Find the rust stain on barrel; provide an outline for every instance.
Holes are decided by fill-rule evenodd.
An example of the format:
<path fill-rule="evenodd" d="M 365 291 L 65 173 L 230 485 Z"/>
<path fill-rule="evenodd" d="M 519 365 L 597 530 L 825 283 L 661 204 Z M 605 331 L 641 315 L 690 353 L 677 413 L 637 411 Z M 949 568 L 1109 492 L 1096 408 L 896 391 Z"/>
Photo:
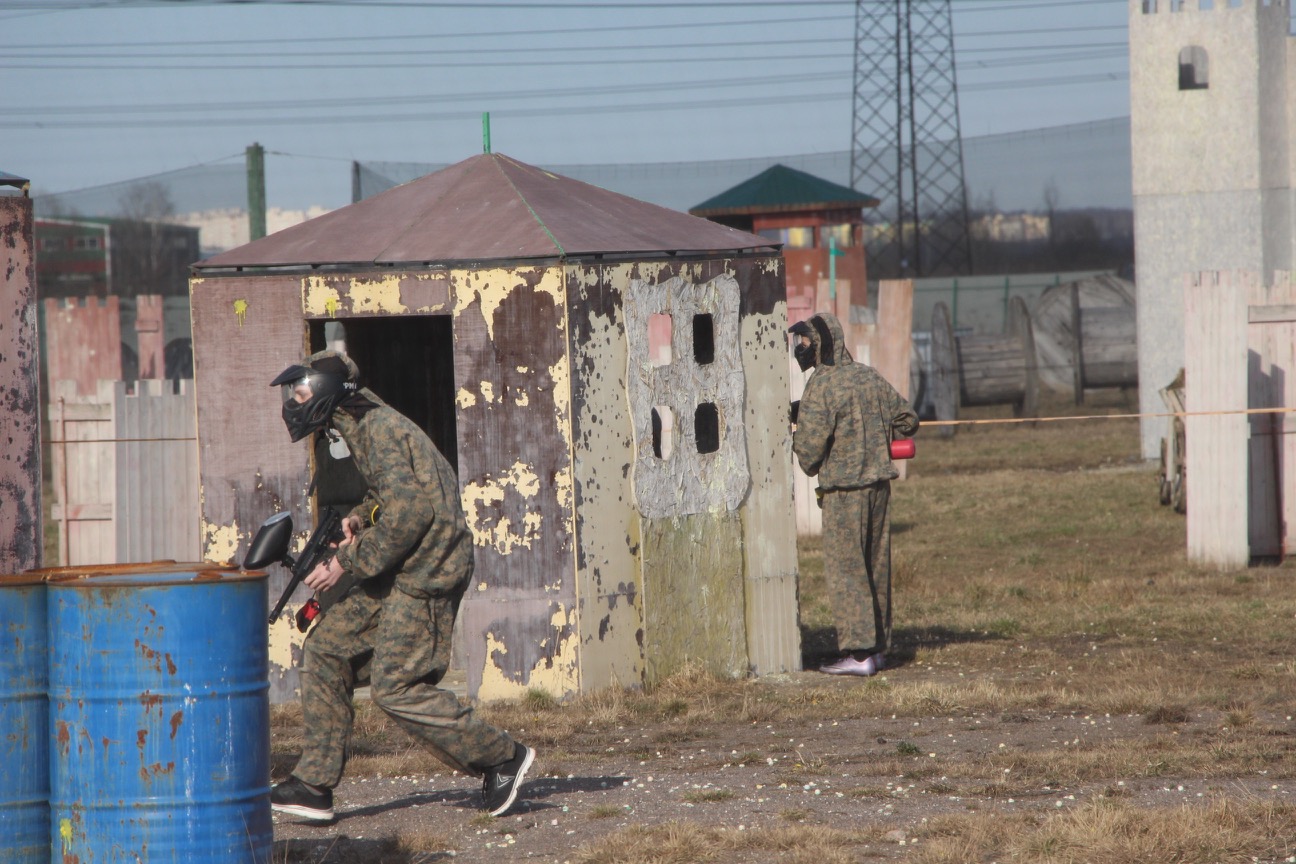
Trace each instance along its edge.
<path fill-rule="evenodd" d="M 177 711 L 172 716 L 170 722 L 171 731 L 170 738 L 174 741 L 178 730 L 183 721 L 183 711 Z"/>

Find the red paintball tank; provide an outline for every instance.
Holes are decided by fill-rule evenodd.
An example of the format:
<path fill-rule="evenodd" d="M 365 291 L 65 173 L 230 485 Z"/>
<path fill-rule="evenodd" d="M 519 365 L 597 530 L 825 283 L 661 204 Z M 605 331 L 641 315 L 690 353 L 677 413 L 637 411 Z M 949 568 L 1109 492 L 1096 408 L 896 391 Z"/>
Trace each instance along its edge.
<path fill-rule="evenodd" d="M 916 446 L 915 439 L 909 438 L 903 439 L 896 439 L 890 442 L 890 456 L 892 460 L 901 460 L 914 458 L 916 454 Z"/>

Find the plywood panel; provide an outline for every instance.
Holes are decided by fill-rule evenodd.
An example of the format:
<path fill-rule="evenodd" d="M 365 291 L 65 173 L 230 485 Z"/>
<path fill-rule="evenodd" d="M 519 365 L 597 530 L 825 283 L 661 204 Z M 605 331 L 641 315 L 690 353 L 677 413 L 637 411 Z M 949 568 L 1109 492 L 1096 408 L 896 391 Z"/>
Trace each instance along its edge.
<path fill-rule="evenodd" d="M 0 440 L 5 444 L 0 450 L 0 573 L 13 573 L 41 566 L 42 544 L 41 466 L 39 432 L 41 426 L 38 380 L 39 350 L 33 248 L 32 200 L 24 196 L 1 196 L 0 201 Z"/>
<path fill-rule="evenodd" d="M 632 425 L 626 402 L 628 349 L 621 310 L 623 295 L 636 269 L 632 264 L 572 266 L 568 268 L 569 304 L 569 348 L 572 358 L 572 410 L 574 505 L 579 515 L 575 525 L 577 588 L 580 616 L 581 688 L 587 693 L 611 686 L 632 686 L 644 680 L 643 595 L 638 514 L 634 510 L 630 480 L 634 450 Z"/>
<path fill-rule="evenodd" d="M 241 560 L 258 525 L 275 512 L 289 510 L 301 537 L 313 527 L 306 494 L 309 481 L 308 442 L 291 443 L 281 417 L 281 395 L 268 382 L 287 366 L 299 362 L 307 351 L 306 326 L 303 320 L 301 276 L 218 276 L 191 280 L 199 473 L 201 489 L 201 557 L 218 562 Z M 302 639 L 290 622 L 280 620 L 270 630 L 271 699 L 280 702 L 296 698 L 296 665 Z M 270 571 L 270 603 L 275 601 L 289 577 L 283 568 L 275 566 Z"/>
<path fill-rule="evenodd" d="M 743 507 L 743 545 L 746 599 L 746 631 L 748 660 L 751 671 L 758 675 L 796 671 L 801 668 L 801 644 L 797 610 L 797 587 L 796 522 L 793 514 L 791 428 L 787 414 L 789 386 L 789 355 L 782 298 L 784 294 L 782 269 L 756 261 L 734 267 L 745 297 L 761 296 L 778 299 L 768 312 L 755 302 L 741 321 L 742 354 L 747 385 L 746 418 L 752 486 Z"/>
<path fill-rule="evenodd" d="M 112 381 L 101 381 L 93 394 L 83 395 L 78 381 L 53 381 L 51 385 L 49 412 L 51 441 L 52 474 L 55 499 L 52 516 L 59 526 L 59 562 L 60 566 L 89 564 L 111 564 L 117 561 L 115 511 L 116 456 L 113 444 Z"/>
<path fill-rule="evenodd" d="M 1296 420 L 1288 413 L 1254 414 L 1249 417 L 1250 437 L 1248 452 L 1250 463 L 1249 540 L 1252 557 L 1283 558 L 1289 546 L 1291 526 L 1296 525 L 1296 455 Z M 1248 316 L 1248 408 L 1284 408 L 1296 405 L 1296 289 L 1289 274 L 1277 273 L 1268 287 L 1256 281 L 1250 285 Z"/>
<path fill-rule="evenodd" d="M 1232 272 L 1208 272 L 1188 276 L 1186 291 L 1185 343 L 1186 351 L 1186 480 L 1188 496 L 1187 545 L 1189 559 L 1224 568 L 1243 567 L 1249 562 L 1247 458 L 1248 425 L 1246 415 L 1248 366 L 1246 312 L 1251 276 Z"/>
<path fill-rule="evenodd" d="M 643 520 L 643 546 L 646 682 L 654 684 L 685 668 L 689 662 L 701 662 L 711 673 L 729 678 L 747 675 L 748 659 L 745 629 L 741 517 L 734 511 Z"/>
<path fill-rule="evenodd" d="M 104 298 L 86 298 L 62 300 L 46 299 L 44 307 L 46 381 L 68 380 L 77 382 L 77 393 L 88 396 L 96 395 L 99 380 L 119 380 L 122 376 L 120 314 L 119 299 L 115 296 Z"/>
<path fill-rule="evenodd" d="M 906 400 L 912 400 L 914 395 L 910 391 L 910 367 L 912 348 L 913 280 L 883 280 L 879 283 L 878 298 L 878 323 L 872 343 L 872 365 Z M 908 462 L 902 460 L 894 463 L 901 481 L 906 478 Z"/>
<path fill-rule="evenodd" d="M 178 382 L 180 392 L 173 392 L 171 382 L 154 380 L 137 382 L 134 393 L 128 393 L 125 382 L 115 382 L 113 408 L 117 457 L 117 483 L 116 506 L 122 515 L 117 521 L 117 546 L 120 563 L 164 559 L 191 561 L 200 559 L 196 420 L 191 380 Z"/>
<path fill-rule="evenodd" d="M 468 690 L 487 700 L 516 694 L 518 688 L 539 687 L 558 695 L 571 686 L 575 647 L 576 607 L 570 428 L 571 370 L 568 352 L 564 270 L 554 266 L 494 268 L 453 272 L 459 453 L 458 462 L 466 516 L 474 537 L 476 568 L 464 605 L 464 633 L 469 655 Z M 493 638 L 496 642 L 481 662 L 481 651 Z"/>

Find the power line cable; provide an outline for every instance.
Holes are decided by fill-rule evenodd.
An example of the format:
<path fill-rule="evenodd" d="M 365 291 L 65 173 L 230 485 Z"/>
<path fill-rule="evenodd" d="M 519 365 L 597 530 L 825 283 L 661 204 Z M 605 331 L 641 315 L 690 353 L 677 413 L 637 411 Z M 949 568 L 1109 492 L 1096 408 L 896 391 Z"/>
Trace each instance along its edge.
<path fill-rule="evenodd" d="M 0 58 L 0 69 L 59 71 L 162 71 L 185 72 L 212 71 L 249 71 L 388 70 L 444 68 L 558 68 L 621 65 L 627 62 L 625 57 L 582 59 L 541 59 L 527 60 L 514 58 L 504 61 L 408 61 L 342 64 L 335 62 L 301 63 L 249 63 L 219 64 L 105 63 L 83 64 L 24 62 L 27 58 Z M 800 63 L 851 60 L 854 53 L 799 53 L 795 54 L 722 56 L 660 57 L 640 58 L 630 61 L 637 66 L 649 65 L 716 64 L 739 62 L 759 62 L 765 64 L 791 61 Z M 977 53 L 1002 53 L 1008 50 L 1065 50 L 1072 48 L 1123 48 L 1125 43 L 1078 43 L 1074 45 L 1039 46 L 1021 46 L 1015 49 L 1001 47 L 971 50 Z M 1054 62 L 1063 62 L 1061 58 L 1054 58 Z M 968 52 L 957 52 L 957 56 Z"/>
<path fill-rule="evenodd" d="M 245 116 L 218 118 L 201 115 L 191 119 L 171 117 L 156 120 L 124 118 L 104 119 L 35 120 L 11 119 L 8 115 L 0 116 L 0 129 L 134 128 L 138 129 L 199 126 L 218 126 L 225 127 L 362 124 L 414 122 L 455 121 L 480 117 L 479 111 L 449 111 L 431 113 L 374 115 L 370 114 L 342 115 L 335 113 L 291 117 L 281 116 L 254 118 Z M 491 109 L 495 118 L 551 117 L 557 109 L 567 115 L 598 115 L 729 108 L 848 101 L 852 94 L 813 92 L 760 99 L 740 98 L 709 100 L 575 106 L 558 109 L 547 107 Z M 1112 82 L 1128 80 L 1128 73 L 1113 72 L 1074 76 L 1059 76 L 1018 81 L 1000 81 L 968 86 L 962 89 L 974 91 L 990 91 Z"/>
<path fill-rule="evenodd" d="M 59 45 L 13 45 L 0 49 L 0 57 L 27 59 L 27 54 L 35 53 L 39 59 L 111 59 L 124 56 L 133 59 L 189 59 L 197 57 L 217 57 L 233 60 L 250 57 L 264 58 L 264 51 L 233 52 L 227 51 L 195 52 L 189 47 L 195 45 L 281 43 L 286 40 L 221 40 L 217 42 L 159 43 L 111 43 L 105 46 L 86 43 Z M 639 43 L 620 45 L 550 45 L 531 47 L 514 46 L 449 48 L 383 49 L 384 55 L 466 54 L 538 52 L 653 51 L 705 48 L 768 47 L 772 45 L 851 44 L 852 39 L 848 34 L 834 37 L 780 38 L 773 42 L 769 40 L 733 40 L 698 42 Z M 1091 27 L 1060 27 L 962 34 L 959 38 L 969 38 L 1040 35 L 1058 33 L 1101 32 L 1127 29 L 1122 26 L 1095 26 Z M 352 44 L 370 39 L 410 39 L 415 37 L 399 36 L 291 40 L 313 44 L 323 41 L 345 41 Z M 357 49 L 349 51 L 330 51 L 329 57 L 372 56 L 372 49 Z M 275 58 L 318 56 L 318 51 L 276 51 Z M 127 50 L 127 54 L 97 54 L 86 56 L 85 50 L 108 50 Z M 176 49 L 172 51 L 143 52 L 137 49 L 146 47 Z M 970 50 L 1014 50 L 1012 45 Z M 72 53 L 54 53 L 51 49 L 79 49 Z M 1038 49 L 1041 45 L 1021 46 Z M 567 31 L 550 31 L 566 35 Z"/>

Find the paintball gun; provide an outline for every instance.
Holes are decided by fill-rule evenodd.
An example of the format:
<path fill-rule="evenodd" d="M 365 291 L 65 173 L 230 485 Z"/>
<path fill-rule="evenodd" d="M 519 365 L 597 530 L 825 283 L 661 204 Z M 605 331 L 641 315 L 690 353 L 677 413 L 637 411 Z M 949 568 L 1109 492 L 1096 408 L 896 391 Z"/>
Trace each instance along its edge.
<path fill-rule="evenodd" d="M 273 624 L 302 580 L 320 563 L 329 559 L 336 553 L 336 545 L 344 539 L 341 517 L 333 508 L 324 508 L 319 523 L 296 560 L 287 552 L 293 531 L 292 516 L 286 511 L 273 515 L 262 524 L 252 541 L 242 566 L 244 570 L 261 569 L 273 563 L 280 563 L 290 571 L 291 578 L 269 616 L 268 623 Z M 319 600 L 313 597 L 296 613 L 296 624 L 299 630 L 304 633 L 322 610 Z"/>

